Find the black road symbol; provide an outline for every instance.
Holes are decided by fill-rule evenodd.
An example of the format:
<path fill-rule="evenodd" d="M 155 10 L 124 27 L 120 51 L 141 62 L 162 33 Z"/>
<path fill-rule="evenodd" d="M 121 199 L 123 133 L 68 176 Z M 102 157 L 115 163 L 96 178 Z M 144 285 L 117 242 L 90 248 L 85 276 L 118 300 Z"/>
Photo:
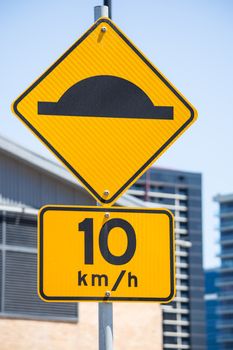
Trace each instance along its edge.
<path fill-rule="evenodd" d="M 61 97 L 57 102 L 38 102 L 38 115 L 60 116 L 93 117 L 122 118 L 152 119 L 169 120 L 173 120 L 173 107 L 169 106 L 154 106 L 150 98 L 146 95 L 144 91 L 130 81 L 115 76 L 106 75 L 94 76 L 83 80 L 70 87 Z"/>

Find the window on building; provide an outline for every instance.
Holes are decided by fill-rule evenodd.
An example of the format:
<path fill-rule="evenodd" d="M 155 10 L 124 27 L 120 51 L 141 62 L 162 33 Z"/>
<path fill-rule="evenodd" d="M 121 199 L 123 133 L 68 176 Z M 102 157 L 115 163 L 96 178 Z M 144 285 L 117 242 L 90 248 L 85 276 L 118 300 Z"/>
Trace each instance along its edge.
<path fill-rule="evenodd" d="M 188 310 L 189 308 L 189 303 L 186 303 L 182 302 L 181 305 L 181 309 L 185 309 Z"/>
<path fill-rule="evenodd" d="M 174 205 L 175 203 L 174 199 L 161 197 L 154 197 L 152 196 L 150 200 L 155 203 L 162 203 L 166 205 Z"/>
<path fill-rule="evenodd" d="M 222 259 L 222 264 L 221 264 L 223 268 L 229 268 L 227 267 L 232 268 L 233 266 L 233 259 Z"/>
<path fill-rule="evenodd" d="M 178 175 L 178 180 L 182 182 L 185 180 L 185 177 L 181 175 L 179 177 Z"/>
<path fill-rule="evenodd" d="M 221 247 L 222 252 L 228 252 L 228 251 L 232 252 L 233 250 L 233 240 L 232 242 L 228 242 L 230 243 L 224 245 L 223 243 Z"/>
<path fill-rule="evenodd" d="M 184 217 L 187 218 L 187 213 L 188 215 L 187 211 L 180 211 L 179 214 L 180 217 Z"/>
<path fill-rule="evenodd" d="M 164 320 L 176 320 L 177 315 L 175 313 L 163 312 L 163 316 Z"/>
<path fill-rule="evenodd" d="M 163 330 L 165 332 L 177 332 L 177 326 L 175 325 L 164 325 Z"/>
<path fill-rule="evenodd" d="M 0 307 L 0 316 L 5 317 L 25 318 L 36 319 L 76 322 L 78 316 L 77 303 L 48 303 L 41 300 L 37 294 L 37 226 L 36 217 L 32 215 L 21 214 L 14 212 L 0 212 L 0 228 L 2 244 L 0 246 L 0 300 L 2 301 Z"/>
<path fill-rule="evenodd" d="M 180 206 L 187 206 L 188 204 L 187 200 L 180 200 L 179 202 Z"/>
<path fill-rule="evenodd" d="M 181 320 L 184 321 L 189 321 L 189 316 L 185 314 L 182 314 L 181 316 Z"/>
<path fill-rule="evenodd" d="M 188 269 L 186 268 L 180 268 L 180 273 L 182 274 L 186 274 L 184 275 L 188 274 Z"/>
<path fill-rule="evenodd" d="M 229 299 L 231 300 L 225 299 L 227 300 L 221 300 L 221 305 L 220 303 L 221 306 L 219 307 L 224 306 L 233 306 L 233 300 Z"/>
<path fill-rule="evenodd" d="M 181 291 L 180 294 L 181 297 L 184 298 L 188 298 L 189 296 L 189 295 L 188 291 Z"/>
<path fill-rule="evenodd" d="M 182 345 L 189 345 L 189 339 L 185 338 L 182 338 Z"/>
<path fill-rule="evenodd" d="M 133 184 L 130 189 L 143 190 L 145 189 L 145 184 L 136 182 L 136 183 Z"/>
<path fill-rule="evenodd" d="M 221 235 L 221 242 L 228 241 L 229 241 L 233 240 L 233 231 L 229 231 L 225 232 L 222 232 Z M 0 232 L 0 236 L 1 238 L 1 234 Z"/>
<path fill-rule="evenodd" d="M 223 213 L 232 212 L 233 210 L 233 202 L 229 202 L 225 203 L 221 203 L 220 205 L 221 211 Z"/>
<path fill-rule="evenodd" d="M 230 218 L 222 218 L 220 221 L 221 227 L 225 228 L 226 227 L 232 227 L 233 225 L 233 220 L 230 216 Z"/>
<path fill-rule="evenodd" d="M 179 251 L 177 248 L 178 251 L 183 252 L 188 252 L 188 251 L 187 247 L 183 246 L 179 246 Z"/>
<path fill-rule="evenodd" d="M 182 326 L 181 328 L 182 332 L 187 333 L 191 332 L 190 331 L 190 330 L 188 326 Z"/>
<path fill-rule="evenodd" d="M 163 339 L 164 344 L 177 344 L 177 338 L 175 337 L 171 337 L 165 336 Z"/>
<path fill-rule="evenodd" d="M 187 188 L 178 188 L 177 192 L 180 194 L 185 195 L 187 195 L 188 191 Z"/>
<path fill-rule="evenodd" d="M 189 285 L 188 280 L 180 280 L 179 282 L 181 286 L 188 286 Z"/>
<path fill-rule="evenodd" d="M 183 229 L 188 229 L 188 223 L 186 222 L 180 222 L 180 228 Z"/>
<path fill-rule="evenodd" d="M 142 196 L 140 195 L 134 195 L 134 197 L 141 200 L 142 198 Z"/>

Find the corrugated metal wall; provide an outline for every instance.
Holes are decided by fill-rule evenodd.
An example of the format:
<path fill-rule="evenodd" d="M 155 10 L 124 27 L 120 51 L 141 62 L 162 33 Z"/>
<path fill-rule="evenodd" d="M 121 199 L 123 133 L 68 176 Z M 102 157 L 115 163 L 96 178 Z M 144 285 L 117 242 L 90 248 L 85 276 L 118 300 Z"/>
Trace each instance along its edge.
<path fill-rule="evenodd" d="M 77 321 L 77 304 L 73 303 L 48 303 L 41 301 L 37 294 L 37 245 L 36 216 L 8 211 L 6 215 L 0 212 L 0 317 L 6 317 L 27 318 L 49 320 Z M 24 161 L 0 151 L 0 204 L 9 204 L 15 206 L 29 206 L 37 209 L 46 204 L 94 205 L 96 203 L 89 194 L 73 184 L 48 173 L 44 170 L 35 167 Z"/>
<path fill-rule="evenodd" d="M 37 218 L 35 215 L 19 213 L 18 212 L 0 211 L 3 240 L 0 244 L 0 296 L 1 300 L 0 311 L 0 317 L 6 317 L 39 319 L 48 320 L 76 322 L 78 316 L 77 303 L 47 303 L 41 300 L 37 293 Z"/>
<path fill-rule="evenodd" d="M 38 208 L 46 204 L 66 204 L 89 205 L 95 205 L 95 202 L 89 194 L 85 191 L 80 191 L 79 187 L 59 179 L 29 165 L 28 164 L 18 160 L 3 153 L 0 153 L 0 203 L 9 204 L 20 204 L 33 207 Z"/>

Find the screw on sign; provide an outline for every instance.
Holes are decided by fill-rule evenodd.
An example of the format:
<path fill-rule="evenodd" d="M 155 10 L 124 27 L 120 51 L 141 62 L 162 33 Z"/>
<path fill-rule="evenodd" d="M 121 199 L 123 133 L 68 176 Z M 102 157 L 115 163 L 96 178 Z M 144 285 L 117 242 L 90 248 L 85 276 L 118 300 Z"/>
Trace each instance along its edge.
<path fill-rule="evenodd" d="M 196 119 L 197 114 L 194 108 L 184 97 L 140 51 L 134 45 L 110 19 L 101 18 L 75 43 L 13 103 L 13 110 L 16 114 L 34 133 L 66 166 L 82 183 L 96 200 L 106 205 L 112 205 L 167 149 Z"/>
<path fill-rule="evenodd" d="M 40 296 L 47 301 L 77 301 L 81 300 L 96 301 L 151 301 L 168 302 L 174 297 L 175 289 L 173 215 L 165 209 L 143 209 L 127 208 L 56 206 L 47 206 L 41 209 L 39 216 L 39 288 Z M 56 239 L 53 237 L 56 232 Z"/>

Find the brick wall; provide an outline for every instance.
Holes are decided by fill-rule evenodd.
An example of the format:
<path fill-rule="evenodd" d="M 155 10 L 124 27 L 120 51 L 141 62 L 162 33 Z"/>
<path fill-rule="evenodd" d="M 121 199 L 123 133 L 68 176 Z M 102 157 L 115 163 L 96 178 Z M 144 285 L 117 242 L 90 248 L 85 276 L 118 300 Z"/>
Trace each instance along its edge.
<path fill-rule="evenodd" d="M 0 350 L 42 350 L 98 350 L 98 305 L 95 303 L 79 303 L 80 316 L 78 324 L 60 323 L 53 322 L 33 321 L 6 319 L 0 319 Z M 149 303 L 116 303 L 113 305 L 114 313 L 114 349 L 119 350 L 162 350 L 162 337 L 161 312 L 159 304 Z"/>

